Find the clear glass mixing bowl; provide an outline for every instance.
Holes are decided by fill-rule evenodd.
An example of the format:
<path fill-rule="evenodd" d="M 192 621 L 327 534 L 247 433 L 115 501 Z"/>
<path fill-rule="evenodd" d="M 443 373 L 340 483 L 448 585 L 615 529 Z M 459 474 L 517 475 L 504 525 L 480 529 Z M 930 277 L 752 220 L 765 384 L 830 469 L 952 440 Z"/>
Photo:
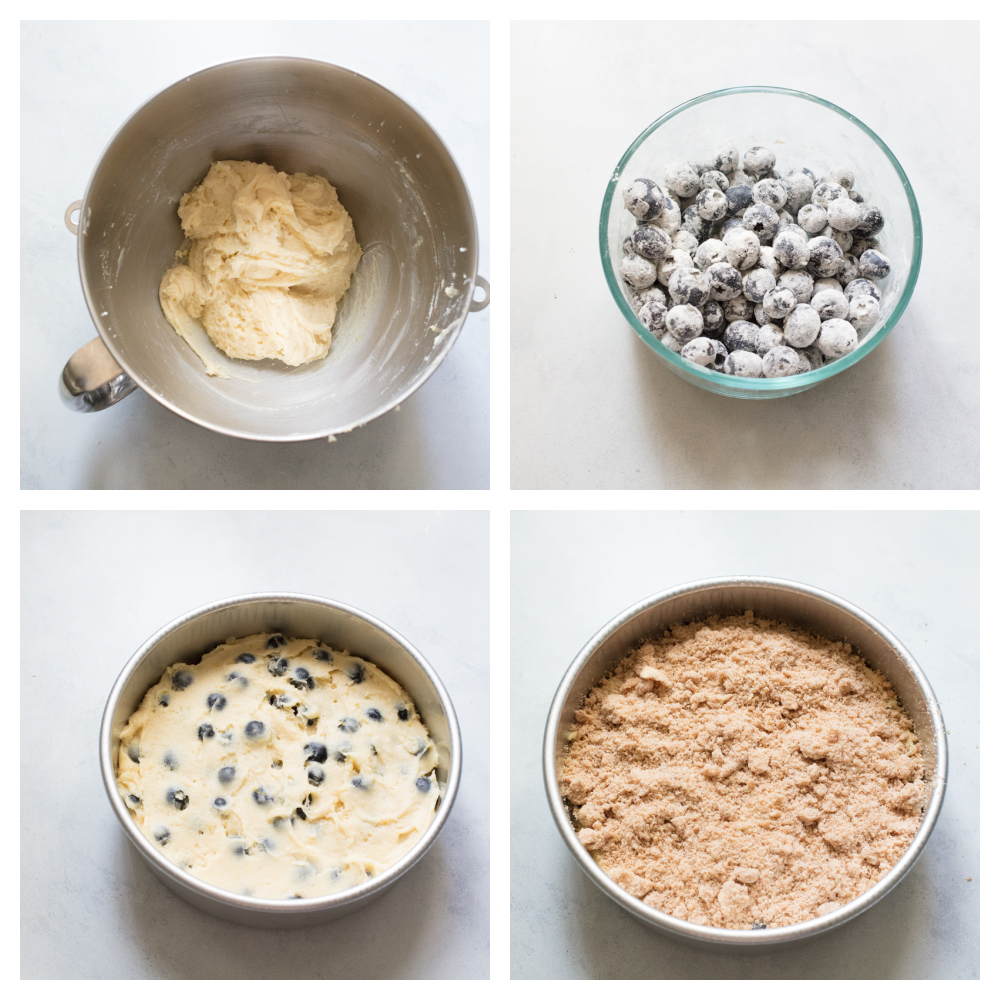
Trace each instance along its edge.
<path fill-rule="evenodd" d="M 895 156 L 875 133 L 854 116 L 833 104 L 807 93 L 781 88 L 755 86 L 726 89 L 705 94 L 675 107 L 643 131 L 620 159 L 606 189 L 600 219 L 600 249 L 605 275 L 615 301 L 636 333 L 661 361 L 684 380 L 716 393 L 741 398 L 774 398 L 805 391 L 842 372 L 868 355 L 896 325 L 911 297 L 920 269 L 922 241 L 920 213 L 912 186 Z M 881 209 L 886 223 L 877 237 L 892 266 L 889 276 L 879 285 L 882 293 L 880 319 L 874 328 L 862 337 L 857 349 L 846 357 L 804 374 L 774 379 L 731 376 L 695 365 L 667 348 L 642 325 L 631 306 L 629 293 L 618 273 L 623 241 L 636 223 L 624 206 L 622 191 L 636 177 L 648 177 L 661 184 L 665 165 L 672 161 L 702 159 L 731 139 L 742 153 L 754 145 L 766 146 L 776 154 L 778 171 L 805 166 L 822 176 L 835 166 L 848 166 L 855 174 L 854 190 Z"/>

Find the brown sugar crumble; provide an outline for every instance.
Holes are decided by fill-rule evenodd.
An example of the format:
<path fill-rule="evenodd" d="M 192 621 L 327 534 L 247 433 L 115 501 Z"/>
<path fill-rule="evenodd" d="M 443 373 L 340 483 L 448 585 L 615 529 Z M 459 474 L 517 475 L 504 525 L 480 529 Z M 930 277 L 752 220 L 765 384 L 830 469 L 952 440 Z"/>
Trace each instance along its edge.
<path fill-rule="evenodd" d="M 560 785 L 582 842 L 604 871 L 625 890 L 661 911 L 697 924 L 734 929 L 787 926 L 832 912 L 875 885 L 905 852 L 920 824 L 925 795 L 924 768 L 918 739 L 890 684 L 846 644 L 817 638 L 747 611 L 745 615 L 676 626 L 631 652 L 585 697 L 561 767 Z"/>

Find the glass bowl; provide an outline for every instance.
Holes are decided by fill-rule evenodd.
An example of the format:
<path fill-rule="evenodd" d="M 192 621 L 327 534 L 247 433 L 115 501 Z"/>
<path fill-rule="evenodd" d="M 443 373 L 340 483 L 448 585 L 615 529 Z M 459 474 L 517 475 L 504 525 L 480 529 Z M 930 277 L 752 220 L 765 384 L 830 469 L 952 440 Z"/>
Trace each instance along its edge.
<path fill-rule="evenodd" d="M 871 352 L 895 326 L 907 306 L 917 280 L 921 261 L 922 227 L 914 191 L 902 167 L 881 139 L 857 118 L 832 103 L 803 92 L 773 87 L 754 86 L 725 89 L 699 96 L 672 109 L 643 131 L 620 159 L 605 192 L 600 219 L 600 250 L 607 283 L 620 309 L 639 337 L 673 372 L 694 385 L 727 396 L 758 399 L 786 396 L 809 389 L 851 367 Z M 782 378 L 743 378 L 712 371 L 687 361 L 666 347 L 641 324 L 630 303 L 628 291 L 618 273 L 623 240 L 635 226 L 635 219 L 624 207 L 622 191 L 636 177 L 647 177 L 662 184 L 664 167 L 671 161 L 703 159 L 730 139 L 742 152 L 759 143 L 775 152 L 778 172 L 805 165 L 821 176 L 835 166 L 848 166 L 855 174 L 855 190 L 882 210 L 886 225 L 877 237 L 893 268 L 880 286 L 882 294 L 880 318 L 851 354 L 808 373 Z"/>

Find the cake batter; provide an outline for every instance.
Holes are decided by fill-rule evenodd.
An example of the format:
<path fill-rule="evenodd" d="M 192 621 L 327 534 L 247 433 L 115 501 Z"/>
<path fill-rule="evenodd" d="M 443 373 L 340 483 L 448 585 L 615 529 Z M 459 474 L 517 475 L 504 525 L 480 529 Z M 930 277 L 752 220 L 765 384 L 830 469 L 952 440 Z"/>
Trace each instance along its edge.
<path fill-rule="evenodd" d="M 345 294 L 362 255 L 350 216 L 341 204 L 334 187 L 323 177 L 299 173 L 288 175 L 266 164 L 232 160 L 213 163 L 203 182 L 182 197 L 178 210 L 186 240 L 177 255 L 185 262 L 167 270 L 159 289 L 161 308 L 174 329 L 204 361 L 208 374 L 219 375 L 223 372 L 201 334 L 202 328 L 217 348 L 232 358 L 250 360 L 277 359 L 292 367 L 326 357 L 339 302 Z"/>
<path fill-rule="evenodd" d="M 147 693 L 121 733 L 117 787 L 143 834 L 174 864 L 213 885 L 236 893 L 267 898 L 314 897 L 340 892 L 385 871 L 413 847 L 432 822 L 439 795 L 435 772 L 438 754 L 407 693 L 375 665 L 312 641 L 261 634 L 219 645 L 195 666 L 175 663 Z"/>

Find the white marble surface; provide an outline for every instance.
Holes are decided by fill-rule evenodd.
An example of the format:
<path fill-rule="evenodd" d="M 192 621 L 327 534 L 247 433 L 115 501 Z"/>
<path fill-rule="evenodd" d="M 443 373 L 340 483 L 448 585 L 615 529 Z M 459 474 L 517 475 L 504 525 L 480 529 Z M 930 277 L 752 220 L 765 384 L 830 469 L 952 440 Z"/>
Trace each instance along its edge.
<path fill-rule="evenodd" d="M 515 513 L 512 517 L 511 689 L 518 697 L 511 715 L 511 976 L 516 979 L 973 979 L 979 976 L 979 534 L 977 513 L 738 513 L 725 519 L 753 530 L 720 529 L 718 513 Z M 766 955 L 727 956 L 699 950 L 656 934 L 609 899 L 584 875 L 557 832 L 547 805 L 541 775 L 541 741 L 551 697 L 569 664 L 589 638 L 622 610 L 655 592 L 700 578 L 739 574 L 769 575 L 800 581 L 832 592 L 861 607 L 892 631 L 918 660 L 939 700 L 949 734 L 950 772 L 943 809 L 925 851 L 903 882 L 886 898 L 841 929 L 790 950 Z M 778 523 L 812 544 L 778 547 Z"/>
<path fill-rule="evenodd" d="M 737 489 L 979 489 L 979 39 L 977 22 L 865 23 L 863 33 L 851 19 L 834 22 L 670 22 L 657 29 L 647 23 L 514 23 L 512 27 L 512 162 L 511 477 L 513 488 Z M 925 239 L 921 274 L 908 310 L 884 342 L 865 360 L 815 389 L 784 399 L 760 402 L 723 398 L 687 384 L 670 372 L 630 329 L 607 288 L 598 252 L 598 224 L 605 187 L 619 158 L 644 128 L 672 107 L 703 92 L 753 83 L 788 87 L 819 95 L 855 114 L 885 140 L 910 177 L 922 213 Z"/>
<path fill-rule="evenodd" d="M 21 427 L 22 489 L 488 489 L 489 481 L 489 309 L 469 315 L 460 338 L 439 369 L 402 407 L 328 445 L 325 440 L 291 444 L 248 442 L 212 433 L 175 415 L 139 391 L 103 413 L 82 415 L 68 411 L 57 397 L 57 379 L 70 354 L 97 335 L 83 297 L 76 265 L 76 241 L 63 224 L 65 207 L 82 196 L 92 170 L 116 129 L 144 101 L 186 74 L 216 63 L 257 54 L 299 55 L 348 66 L 392 89 L 424 116 L 444 140 L 463 173 L 476 209 L 480 246 L 479 273 L 489 279 L 489 25 L 485 22 L 117 22 L 23 22 L 21 25 L 22 272 Z"/>
<path fill-rule="evenodd" d="M 489 515 L 485 513 L 140 513 L 31 513 L 22 514 L 21 817 L 21 977 L 29 979 L 299 979 L 488 978 L 489 943 Z M 432 664 L 451 695 L 461 727 L 465 757 L 459 795 L 440 837 L 418 865 L 366 909 L 324 926 L 289 932 L 251 929 L 210 917 L 183 901 L 157 881 L 125 836 L 106 799 L 98 764 L 98 734 L 104 705 L 116 677 L 136 648 L 171 619 L 216 598 L 262 590 L 296 591 L 330 597 L 366 610 L 404 635 Z"/>

